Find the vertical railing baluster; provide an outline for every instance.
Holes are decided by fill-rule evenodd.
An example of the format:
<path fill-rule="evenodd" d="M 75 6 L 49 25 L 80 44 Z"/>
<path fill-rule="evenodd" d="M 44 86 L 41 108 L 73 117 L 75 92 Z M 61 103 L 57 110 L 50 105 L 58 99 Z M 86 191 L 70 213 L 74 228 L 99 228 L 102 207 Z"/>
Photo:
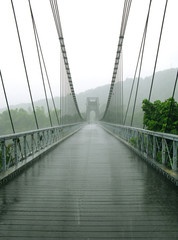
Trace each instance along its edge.
<path fill-rule="evenodd" d="M 173 166 L 172 168 L 175 172 L 177 169 L 177 142 L 175 141 L 173 141 Z"/>
<path fill-rule="evenodd" d="M 40 133 L 38 131 L 37 136 L 37 151 L 41 150 L 40 149 L 40 144 L 41 146 L 40 141 Z"/>
<path fill-rule="evenodd" d="M 153 159 L 156 160 L 156 136 L 153 136 Z"/>
<path fill-rule="evenodd" d="M 146 148 L 147 158 L 149 155 L 149 135 L 147 133 L 146 137 L 147 135 L 147 143 Z"/>
<path fill-rule="evenodd" d="M 136 140 L 137 144 L 136 146 L 138 150 L 139 150 L 139 133 L 138 130 L 136 135 L 137 137 L 136 136 L 137 142 Z"/>
<path fill-rule="evenodd" d="M 18 153 L 17 142 L 17 138 L 15 138 L 14 141 L 14 153 L 15 163 L 17 166 L 18 162 Z"/>
<path fill-rule="evenodd" d="M 162 163 L 164 166 L 166 162 L 165 153 L 165 140 L 166 139 L 162 138 Z"/>
<path fill-rule="evenodd" d="M 24 139 L 24 157 L 26 160 L 27 156 L 27 145 L 26 134 L 23 139 Z"/>
<path fill-rule="evenodd" d="M 1 142 L 2 156 L 2 171 L 5 172 L 6 170 L 6 148 L 5 141 L 3 141 Z"/>
<path fill-rule="evenodd" d="M 141 152 L 144 153 L 144 133 L 141 133 Z"/>
<path fill-rule="evenodd" d="M 35 135 L 31 134 L 31 152 L 33 156 L 34 154 L 34 136 Z"/>

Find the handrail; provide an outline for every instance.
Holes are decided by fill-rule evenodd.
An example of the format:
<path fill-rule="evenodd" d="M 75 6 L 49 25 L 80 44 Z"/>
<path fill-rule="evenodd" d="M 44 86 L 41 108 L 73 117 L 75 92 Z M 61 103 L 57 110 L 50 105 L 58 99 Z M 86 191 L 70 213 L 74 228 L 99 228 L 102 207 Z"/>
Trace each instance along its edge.
<path fill-rule="evenodd" d="M 166 133 L 161 132 L 157 132 L 144 129 L 134 127 L 117 124 L 114 124 L 102 121 L 101 123 L 107 124 L 107 125 L 119 127 L 125 129 L 135 130 L 143 133 L 146 133 L 153 136 L 162 137 L 166 138 L 170 140 L 173 140 L 178 141 L 178 135 Z"/>
<path fill-rule="evenodd" d="M 0 173 L 2 172 L 4 173 L 10 168 L 14 166 L 16 167 L 20 164 L 21 166 L 24 161 L 24 165 L 30 161 L 39 156 L 46 151 L 68 136 L 80 129 L 83 123 L 74 123 L 72 124 L 67 124 L 54 127 L 46 128 L 19 133 L 0 136 Z"/>
<path fill-rule="evenodd" d="M 178 174 L 176 173 L 178 168 L 178 135 L 156 132 L 138 128 L 125 126 L 121 125 L 104 122 L 100 122 L 101 125 L 112 134 L 118 137 L 142 157 L 154 166 L 158 167 L 162 171 L 166 174 L 170 176 L 170 172 L 173 171 L 173 179 L 176 175 L 176 184 L 178 184 Z"/>
<path fill-rule="evenodd" d="M 33 130 L 22 132 L 17 133 L 13 134 L 1 135 L 0 137 L 0 141 L 5 140 L 12 139 L 20 137 L 31 134 L 40 132 L 48 130 L 61 129 L 67 127 L 73 126 L 76 125 L 81 124 L 81 122 L 77 122 L 77 123 L 66 124 L 57 126 L 50 127 L 48 128 L 44 128 Z"/>

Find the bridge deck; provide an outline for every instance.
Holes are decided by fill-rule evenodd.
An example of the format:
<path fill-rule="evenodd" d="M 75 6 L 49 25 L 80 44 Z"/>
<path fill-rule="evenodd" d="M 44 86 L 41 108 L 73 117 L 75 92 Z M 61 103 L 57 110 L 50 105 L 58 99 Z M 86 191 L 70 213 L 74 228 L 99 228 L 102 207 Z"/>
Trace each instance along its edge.
<path fill-rule="evenodd" d="M 121 143 L 96 125 L 88 125 L 76 134 L 61 144 L 26 171 L 4 186 L 0 190 L 0 238 L 6 239 L 101 239 L 178 239 L 178 190 L 171 184 Z"/>

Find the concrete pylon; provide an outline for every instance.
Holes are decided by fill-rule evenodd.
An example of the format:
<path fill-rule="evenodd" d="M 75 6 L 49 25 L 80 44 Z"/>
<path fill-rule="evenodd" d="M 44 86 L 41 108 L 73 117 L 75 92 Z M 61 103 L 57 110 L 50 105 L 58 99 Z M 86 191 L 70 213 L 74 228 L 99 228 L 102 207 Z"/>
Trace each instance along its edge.
<path fill-rule="evenodd" d="M 86 109 L 86 117 L 88 122 L 90 122 L 90 115 L 91 111 L 94 111 L 96 116 L 96 121 L 100 120 L 99 119 L 99 98 L 97 97 L 89 97 L 87 98 Z"/>

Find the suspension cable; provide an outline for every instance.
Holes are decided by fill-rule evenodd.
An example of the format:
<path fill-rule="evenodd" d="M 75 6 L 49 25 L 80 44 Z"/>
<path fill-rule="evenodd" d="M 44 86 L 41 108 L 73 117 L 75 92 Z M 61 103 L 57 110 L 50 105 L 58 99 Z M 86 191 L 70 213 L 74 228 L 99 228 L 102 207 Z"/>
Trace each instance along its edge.
<path fill-rule="evenodd" d="M 164 11 L 163 16 L 161 28 L 160 33 L 158 44 L 156 56 L 154 68 L 152 78 L 151 85 L 150 89 L 149 96 L 148 100 L 150 101 L 152 92 L 153 85 L 155 74 L 157 63 L 159 52 L 161 40 L 163 29 L 164 23 L 166 12 L 168 1 L 169 0 L 166 0 Z"/>
<path fill-rule="evenodd" d="M 69 64 L 68 60 L 65 46 L 64 41 L 62 30 L 60 18 L 58 7 L 57 1 L 55 0 L 50 0 L 51 7 L 57 31 L 60 43 L 62 54 L 64 62 L 67 75 L 68 81 L 70 88 L 70 89 L 73 99 L 76 109 L 80 118 L 83 119 L 79 110 L 79 109 L 75 93 L 74 89 L 71 75 L 70 71 Z"/>
<path fill-rule="evenodd" d="M 11 113 L 9 105 L 7 96 L 4 83 L 1 71 L 0 69 L 0 76 L 3 89 L 6 102 L 7 107 L 10 120 L 13 133 L 15 133 L 15 130 L 13 122 Z"/>
<path fill-rule="evenodd" d="M 52 99 L 53 104 L 55 112 L 56 118 L 59 125 L 60 123 L 59 118 L 57 112 L 56 104 L 55 103 L 53 94 L 49 78 L 45 62 L 43 53 L 39 37 L 35 21 L 31 5 L 30 0 L 29 1 L 30 9 L 33 23 L 34 25 L 35 30 L 38 43 L 40 52 L 41 54 L 42 59 L 45 72 L 49 88 L 51 97 Z"/>
<path fill-rule="evenodd" d="M 44 78 L 42 67 L 41 59 L 40 56 L 40 52 L 38 43 L 36 30 L 34 20 L 33 14 L 30 2 L 30 0 L 28 0 L 29 4 L 30 11 L 31 15 L 32 22 L 34 34 L 36 46 L 38 57 L 39 63 L 41 74 L 42 80 L 44 91 L 46 103 L 49 117 L 51 128 L 53 124 L 52 125 L 52 121 L 50 111 L 48 99 L 47 94 L 45 83 Z"/>
<path fill-rule="evenodd" d="M 106 106 L 105 111 L 101 120 L 103 120 L 105 117 L 108 110 L 113 93 L 113 91 L 117 74 L 119 62 L 120 62 L 120 58 L 122 50 L 123 42 L 124 37 L 127 23 L 131 6 L 132 0 L 125 0 L 124 4 L 123 11 L 122 19 L 120 32 L 118 45 L 116 55 L 114 67 L 112 78 L 110 89 Z"/>
<path fill-rule="evenodd" d="M 140 79 L 140 77 L 142 65 L 144 52 L 146 39 L 148 24 L 150 12 L 152 0 L 150 0 L 148 11 L 147 17 L 146 21 L 144 34 L 143 37 L 143 42 L 141 54 L 140 63 L 138 78 L 137 83 L 135 96 L 133 108 L 131 119 L 131 124 L 130 124 L 132 127 L 133 121 L 135 110 L 137 98 L 139 85 Z"/>
<path fill-rule="evenodd" d="M 124 119 L 124 125 L 125 125 L 127 117 L 128 112 L 130 105 L 130 103 L 131 99 L 134 86 L 136 78 L 137 71 L 139 63 L 142 50 L 143 46 L 144 39 L 146 28 L 144 28 L 144 30 L 141 44 L 140 48 L 137 62 L 135 71 L 133 80 L 131 88 L 128 102 L 126 111 Z"/>
<path fill-rule="evenodd" d="M 35 118 L 36 128 L 39 129 L 39 127 L 36 114 L 34 103 L 31 90 L 28 74 L 26 64 L 24 55 L 22 45 L 20 34 L 17 21 L 15 10 L 13 2 L 13 0 L 11 0 L 11 4 L 13 12 L 15 22 L 18 38 L 21 51 L 22 58 L 25 72 L 28 88 L 30 96 L 32 106 L 33 110 L 34 118 Z"/>
<path fill-rule="evenodd" d="M 13 133 L 15 134 L 15 129 L 11 113 L 9 105 L 7 96 L 4 83 L 1 71 L 0 69 L 0 76 L 3 88 L 5 98 L 7 107 L 10 120 Z M 23 157 L 23 155 L 19 139 L 17 139 L 17 144 L 18 144 L 21 156 Z"/>
<path fill-rule="evenodd" d="M 178 70 L 176 76 L 176 77 L 173 90 L 171 101 L 169 112 L 166 124 L 165 133 L 167 130 L 167 126 L 168 128 L 169 121 L 171 114 L 171 113 L 173 109 L 172 110 L 173 104 L 173 100 L 175 95 L 176 85 L 177 87 L 178 75 Z"/>

